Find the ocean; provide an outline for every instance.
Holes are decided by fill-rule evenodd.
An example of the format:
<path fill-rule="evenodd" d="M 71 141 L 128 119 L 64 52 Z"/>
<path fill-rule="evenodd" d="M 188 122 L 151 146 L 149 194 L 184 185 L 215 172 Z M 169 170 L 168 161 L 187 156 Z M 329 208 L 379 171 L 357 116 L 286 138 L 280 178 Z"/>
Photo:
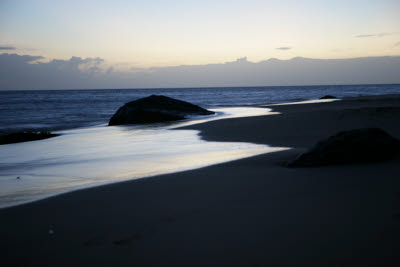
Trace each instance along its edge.
<path fill-rule="evenodd" d="M 239 106 L 251 106 L 263 104 L 278 103 L 317 99 L 325 95 L 332 95 L 338 98 L 367 95 L 400 93 L 400 84 L 395 85 L 348 85 L 314 86 L 253 87 L 193 88 L 157 89 L 115 89 L 93 90 L 59 90 L 27 91 L 0 91 L 0 133 L 27 130 L 46 130 L 50 131 L 70 129 L 107 123 L 112 114 L 122 105 L 127 102 L 154 94 L 160 94 L 193 103 L 206 108 L 232 107 Z"/>
<path fill-rule="evenodd" d="M 400 93 L 400 85 L 355 85 L 350 86 L 307 86 L 283 87 L 215 88 L 146 89 L 17 91 L 0 91 L 0 132 L 4 133 L 23 130 L 50 130 L 60 134 L 60 136 L 48 139 L 0 146 L 0 208 L 8 207 L 38 200 L 70 191 L 117 182 L 188 170 L 267 153 L 289 149 L 284 147 L 273 147 L 263 144 L 224 142 L 209 142 L 201 139 L 197 130 L 175 130 L 182 126 L 226 118 L 267 115 L 275 115 L 270 109 L 255 107 L 256 105 L 299 101 L 316 99 L 328 94 L 338 98 L 365 95 Z M 183 121 L 145 125 L 119 126 L 107 127 L 108 120 L 117 109 L 125 103 L 152 94 L 160 94 L 187 101 L 215 111 L 215 115 L 194 117 Z"/>

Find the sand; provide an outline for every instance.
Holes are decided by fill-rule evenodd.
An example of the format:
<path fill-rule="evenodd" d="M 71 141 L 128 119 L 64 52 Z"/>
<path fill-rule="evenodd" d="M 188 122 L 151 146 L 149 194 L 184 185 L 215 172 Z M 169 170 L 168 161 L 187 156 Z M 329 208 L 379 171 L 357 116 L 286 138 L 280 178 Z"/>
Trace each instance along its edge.
<path fill-rule="evenodd" d="M 354 98 L 329 103 L 275 106 L 268 106 L 282 114 L 267 116 L 220 120 L 187 127 L 200 130 L 203 139 L 218 141 L 242 141 L 294 148 L 287 151 L 272 153 L 195 170 L 103 186 L 69 193 L 28 204 L 0 210 L 0 266 L 133 266 L 166 264 L 177 265 L 214 264 L 220 266 L 233 264 L 279 266 L 400 266 L 400 174 L 400 157 L 387 162 L 365 165 L 361 164 L 312 168 L 284 168 L 280 163 L 292 159 L 319 140 L 342 130 L 364 127 L 379 127 L 400 139 L 400 95 Z"/>

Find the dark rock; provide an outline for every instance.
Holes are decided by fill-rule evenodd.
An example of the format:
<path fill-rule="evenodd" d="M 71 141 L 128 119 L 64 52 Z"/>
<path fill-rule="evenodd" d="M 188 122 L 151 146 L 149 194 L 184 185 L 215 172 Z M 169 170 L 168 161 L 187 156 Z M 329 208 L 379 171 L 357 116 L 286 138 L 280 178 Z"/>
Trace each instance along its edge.
<path fill-rule="evenodd" d="M 365 163 L 378 162 L 388 160 L 400 154 L 400 141 L 397 139 L 391 136 L 381 129 L 377 128 L 367 128 L 363 129 L 358 129 L 340 132 L 337 134 L 317 143 L 316 145 L 307 152 L 302 154 L 293 161 L 287 164 L 290 167 L 306 167 L 338 164 Z"/>
<path fill-rule="evenodd" d="M 180 120 L 184 119 L 186 115 L 210 115 L 215 113 L 213 112 L 187 102 L 160 95 L 151 95 L 151 96 L 130 102 L 119 108 L 109 121 L 109 126 L 115 125 L 148 123 L 172 121 Z"/>
<path fill-rule="evenodd" d="M 31 141 L 40 140 L 58 136 L 58 134 L 53 134 L 49 132 L 15 132 L 17 133 L 13 133 L 2 135 L 0 137 L 0 145 L 15 143 Z"/>
<path fill-rule="evenodd" d="M 338 99 L 335 97 L 330 95 L 326 95 L 320 98 L 321 100 L 324 99 Z"/>

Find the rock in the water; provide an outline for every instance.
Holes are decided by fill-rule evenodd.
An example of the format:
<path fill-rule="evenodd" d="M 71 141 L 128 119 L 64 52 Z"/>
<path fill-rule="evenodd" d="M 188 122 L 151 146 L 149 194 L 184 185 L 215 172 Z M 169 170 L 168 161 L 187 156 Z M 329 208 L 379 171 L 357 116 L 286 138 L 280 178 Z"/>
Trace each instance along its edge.
<path fill-rule="evenodd" d="M 331 95 L 326 95 L 320 98 L 321 100 L 324 99 L 337 99 L 337 98 Z"/>
<path fill-rule="evenodd" d="M 41 132 L 20 132 L 12 133 L 0 136 L 0 145 L 16 143 L 23 142 L 39 140 L 45 139 L 58 136 L 58 134 L 54 134 L 49 132 L 43 131 Z"/>
<path fill-rule="evenodd" d="M 365 128 L 341 132 L 324 140 L 319 142 L 307 152 L 301 155 L 296 159 L 288 164 L 289 167 L 306 167 L 339 164 L 362 163 L 378 162 L 393 158 L 395 156 L 400 154 L 400 141 L 379 128 Z"/>
<path fill-rule="evenodd" d="M 109 121 L 109 126 L 115 125 L 148 123 L 172 121 L 184 119 L 186 115 L 210 115 L 215 113 L 213 112 L 187 102 L 160 95 L 151 95 L 151 96 L 130 102 L 119 108 Z"/>

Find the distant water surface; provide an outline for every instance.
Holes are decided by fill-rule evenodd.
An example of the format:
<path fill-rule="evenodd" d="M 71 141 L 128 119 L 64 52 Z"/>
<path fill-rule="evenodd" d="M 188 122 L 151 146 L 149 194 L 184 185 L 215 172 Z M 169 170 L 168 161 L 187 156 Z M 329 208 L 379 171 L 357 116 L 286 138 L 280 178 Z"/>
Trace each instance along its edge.
<path fill-rule="evenodd" d="M 335 85 L 333 86 L 295 86 L 271 87 L 200 88 L 158 89 L 115 89 L 93 90 L 57 90 L 35 91 L 0 91 L 0 132 L 9 132 L 19 130 L 62 130 L 101 124 L 106 123 L 115 111 L 124 103 L 153 94 L 161 94 L 196 104 L 206 108 L 245 106 L 290 102 L 315 99 L 328 94 L 338 97 L 349 97 L 353 96 L 400 93 L 400 85 Z"/>

